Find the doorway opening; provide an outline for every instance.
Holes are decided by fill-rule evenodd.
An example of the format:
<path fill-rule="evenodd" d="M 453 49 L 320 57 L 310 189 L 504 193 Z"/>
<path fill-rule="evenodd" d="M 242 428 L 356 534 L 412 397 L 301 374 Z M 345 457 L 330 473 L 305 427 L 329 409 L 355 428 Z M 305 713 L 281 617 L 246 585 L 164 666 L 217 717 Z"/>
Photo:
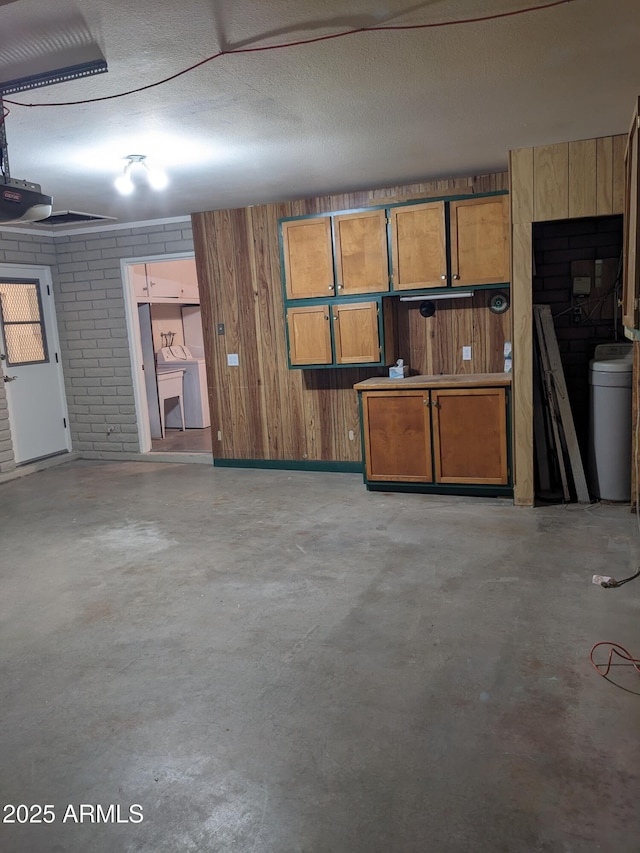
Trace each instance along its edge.
<path fill-rule="evenodd" d="M 534 272 L 532 297 L 534 305 L 545 304 L 550 306 L 579 450 L 592 497 L 600 497 L 595 490 L 596 478 L 593 455 L 594 423 L 593 366 L 604 348 L 623 351 L 631 346 L 625 339 L 621 312 L 622 273 L 623 216 L 614 215 L 567 220 L 533 223 Z M 540 504 L 562 500 L 561 478 L 556 454 L 549 453 L 551 426 L 543 401 L 544 377 L 534 358 L 534 445 L 536 498 Z"/>
<path fill-rule="evenodd" d="M 122 260 L 122 266 L 139 435 L 141 452 L 212 455 L 211 433 L 200 297 L 194 255 L 181 254 Z"/>

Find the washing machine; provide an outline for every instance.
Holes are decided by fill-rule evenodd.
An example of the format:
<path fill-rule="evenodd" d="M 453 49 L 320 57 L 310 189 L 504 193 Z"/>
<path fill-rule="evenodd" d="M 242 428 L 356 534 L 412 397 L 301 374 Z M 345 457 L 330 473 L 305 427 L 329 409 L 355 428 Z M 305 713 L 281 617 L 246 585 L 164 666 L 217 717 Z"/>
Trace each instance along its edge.
<path fill-rule="evenodd" d="M 205 428 L 210 426 L 210 417 L 208 401 L 206 369 L 204 358 L 194 357 L 189 347 L 181 345 L 176 345 L 168 347 L 163 347 L 156 353 L 156 362 L 157 372 L 161 373 L 168 370 L 174 370 L 178 367 L 185 368 L 183 390 L 183 398 L 186 428 Z M 171 427 L 180 427 L 180 420 L 178 412 L 168 412 L 166 426 Z"/>
<path fill-rule="evenodd" d="M 633 356 L 631 343 L 613 343 L 596 346 L 593 359 L 589 367 L 590 401 L 589 440 L 589 484 L 591 493 L 597 498 L 614 501 L 629 501 L 631 488 L 632 444 L 632 374 Z"/>

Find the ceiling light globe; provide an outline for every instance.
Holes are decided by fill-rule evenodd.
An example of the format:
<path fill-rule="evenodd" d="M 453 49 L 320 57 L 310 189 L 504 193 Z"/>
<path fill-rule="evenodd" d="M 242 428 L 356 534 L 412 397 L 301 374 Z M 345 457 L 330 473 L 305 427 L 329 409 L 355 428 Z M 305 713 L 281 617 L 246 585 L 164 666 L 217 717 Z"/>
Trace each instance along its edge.
<path fill-rule="evenodd" d="M 134 185 L 129 175 L 127 174 L 123 174 L 116 179 L 114 183 L 115 187 L 120 194 L 125 196 L 131 194 L 134 189 Z"/>
<path fill-rule="evenodd" d="M 148 179 L 150 186 L 157 191 L 165 189 L 168 185 L 169 181 L 165 172 L 159 169 L 153 169 L 149 171 Z"/>

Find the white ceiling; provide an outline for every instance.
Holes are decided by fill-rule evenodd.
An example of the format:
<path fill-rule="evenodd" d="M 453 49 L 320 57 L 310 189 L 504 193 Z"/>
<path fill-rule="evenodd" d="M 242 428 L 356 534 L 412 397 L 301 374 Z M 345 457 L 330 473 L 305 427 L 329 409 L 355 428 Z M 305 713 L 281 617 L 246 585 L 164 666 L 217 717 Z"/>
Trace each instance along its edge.
<path fill-rule="evenodd" d="M 137 94 L 91 104 L 29 108 L 11 105 L 6 123 L 12 177 L 36 182 L 54 198 L 54 210 L 72 209 L 117 217 L 119 221 L 139 221 L 329 192 L 506 169 L 508 149 L 625 132 L 634 100 L 640 92 L 640 68 L 637 46 L 640 29 L 639 0 L 572 0 L 556 7 L 490 21 L 437 28 L 360 34 L 280 50 L 226 55 L 168 83 Z M 435 23 L 521 9 L 547 0 L 266 0 L 0 0 L 0 81 L 65 64 L 70 52 L 98 47 L 108 62 L 109 73 L 8 97 L 41 105 L 112 95 L 162 79 L 219 51 L 288 42 L 365 26 Z M 112 186 L 127 154 L 142 153 L 165 165 L 171 180 L 169 190 L 155 193 L 142 185 L 132 197 L 120 197 Z"/>

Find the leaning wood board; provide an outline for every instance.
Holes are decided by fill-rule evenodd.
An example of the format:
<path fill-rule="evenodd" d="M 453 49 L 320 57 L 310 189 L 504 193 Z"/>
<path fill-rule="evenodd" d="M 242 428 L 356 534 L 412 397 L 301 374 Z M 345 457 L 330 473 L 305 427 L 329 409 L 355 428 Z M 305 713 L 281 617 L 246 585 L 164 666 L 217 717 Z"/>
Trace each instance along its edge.
<path fill-rule="evenodd" d="M 557 461 L 561 479 L 564 500 L 569 501 L 570 496 L 564 460 L 562 444 L 560 438 L 560 427 L 558 421 L 558 407 L 556 397 L 554 393 L 553 377 L 543 331 L 540 313 L 535 309 L 534 316 L 544 385 L 546 392 L 546 404 L 551 422 Z M 533 307 L 537 309 L 538 305 Z"/>
<path fill-rule="evenodd" d="M 577 497 L 579 503 L 590 503 L 590 497 L 585 476 L 582 459 L 579 448 L 560 355 L 551 312 L 550 305 L 534 305 L 534 311 L 539 319 L 542 332 L 541 345 L 546 347 L 551 372 L 552 376 L 566 444 L 572 470 Z"/>

